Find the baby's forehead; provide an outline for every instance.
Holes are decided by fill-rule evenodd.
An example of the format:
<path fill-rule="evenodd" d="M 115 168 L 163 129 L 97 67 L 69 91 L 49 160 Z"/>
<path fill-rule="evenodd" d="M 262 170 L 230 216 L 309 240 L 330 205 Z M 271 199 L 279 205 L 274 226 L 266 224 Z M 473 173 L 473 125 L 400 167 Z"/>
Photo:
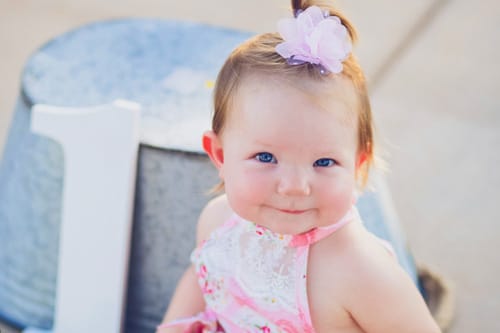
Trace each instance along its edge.
<path fill-rule="evenodd" d="M 327 99 L 327 98 L 343 100 L 350 102 L 357 101 L 358 97 L 357 90 L 354 84 L 350 78 L 342 74 L 331 74 L 327 76 L 309 77 L 308 75 L 288 74 L 283 74 L 261 73 L 256 72 L 243 75 L 239 84 L 240 88 L 248 86 L 259 87 L 265 86 L 276 89 L 283 87 L 291 88 L 310 95 L 319 99 Z"/>
<path fill-rule="evenodd" d="M 247 97 L 245 94 L 254 93 L 257 91 L 264 91 L 268 94 L 273 94 L 280 95 L 279 89 L 286 89 L 289 94 L 294 94 L 299 96 L 303 96 L 311 103 L 323 109 L 327 112 L 331 112 L 341 109 L 346 111 L 338 118 L 347 125 L 356 125 L 360 110 L 360 98 L 352 81 L 344 75 L 333 75 L 323 78 L 311 78 L 306 76 L 302 77 L 295 75 L 274 75 L 266 73 L 252 73 L 242 78 L 237 92 L 233 100 L 236 104 Z M 342 108 L 337 107 L 342 104 Z"/>

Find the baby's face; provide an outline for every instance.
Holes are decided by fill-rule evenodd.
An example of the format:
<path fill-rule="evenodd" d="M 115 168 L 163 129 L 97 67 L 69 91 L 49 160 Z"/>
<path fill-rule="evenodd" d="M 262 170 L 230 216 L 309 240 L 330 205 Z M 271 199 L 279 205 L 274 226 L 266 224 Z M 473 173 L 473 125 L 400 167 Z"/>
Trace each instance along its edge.
<path fill-rule="evenodd" d="M 351 86 L 342 80 L 327 95 L 324 84 L 311 82 L 303 83 L 298 87 L 280 82 L 256 78 L 246 80 L 241 86 L 233 102 L 221 139 L 224 160 L 220 168 L 220 174 L 224 181 L 226 194 L 233 210 L 243 218 L 282 234 L 298 234 L 320 226 L 325 226 L 337 222 L 349 209 L 353 202 L 356 182 L 355 175 L 357 160 L 357 129 L 354 94 L 349 90 Z"/>

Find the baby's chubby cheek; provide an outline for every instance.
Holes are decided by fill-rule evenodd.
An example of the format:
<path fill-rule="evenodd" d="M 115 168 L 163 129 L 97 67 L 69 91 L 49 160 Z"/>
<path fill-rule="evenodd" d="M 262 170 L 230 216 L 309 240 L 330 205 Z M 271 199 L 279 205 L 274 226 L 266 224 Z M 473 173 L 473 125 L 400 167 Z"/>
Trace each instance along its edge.
<path fill-rule="evenodd" d="M 247 177 L 241 176 L 236 179 L 233 179 L 225 184 L 225 189 L 227 197 L 232 209 L 239 215 L 244 218 L 251 218 L 247 215 L 256 213 L 260 206 L 266 203 L 272 194 L 270 187 L 270 184 L 253 177 Z"/>
<path fill-rule="evenodd" d="M 341 215 L 349 210 L 350 207 L 354 204 L 355 200 L 355 183 L 348 181 L 338 182 L 335 186 L 326 186 L 316 193 L 317 202 L 321 209 L 326 213 L 336 215 Z"/>

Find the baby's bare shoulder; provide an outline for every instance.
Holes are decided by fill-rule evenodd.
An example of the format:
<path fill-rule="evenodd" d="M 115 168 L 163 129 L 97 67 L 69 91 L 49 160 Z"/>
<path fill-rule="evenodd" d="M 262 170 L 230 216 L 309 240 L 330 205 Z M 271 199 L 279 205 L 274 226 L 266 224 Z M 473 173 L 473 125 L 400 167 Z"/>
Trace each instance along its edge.
<path fill-rule="evenodd" d="M 222 224 L 230 217 L 233 212 L 229 205 L 227 200 L 226 195 L 221 195 L 209 201 L 202 211 L 199 218 L 197 230 L 197 239 L 198 243 L 208 238 L 209 235 L 218 227 Z"/>
<path fill-rule="evenodd" d="M 433 320 L 422 297 L 412 280 L 382 243 L 359 223 L 351 223 L 336 235 L 327 238 L 323 244 L 318 244 L 317 249 L 322 251 L 314 254 L 317 261 L 313 266 L 319 270 L 315 276 L 321 280 L 323 299 L 335 299 L 324 304 L 325 308 L 343 309 L 364 332 L 439 332 Z M 323 295 L 332 295 L 327 298 Z"/>
<path fill-rule="evenodd" d="M 336 281 L 336 286 L 332 286 L 336 294 L 340 296 L 343 302 L 347 304 L 353 297 L 353 290 L 367 296 L 374 288 L 382 293 L 388 292 L 403 279 L 405 285 L 410 279 L 406 272 L 401 268 L 393 254 L 383 245 L 382 241 L 366 230 L 361 223 L 357 222 L 348 225 L 336 235 L 327 238 L 320 249 L 322 253 L 316 256 L 322 260 L 323 273 L 331 279 Z"/>
<path fill-rule="evenodd" d="M 364 286 L 363 279 L 368 277 L 379 263 L 374 266 L 373 261 L 379 260 L 374 252 L 378 252 L 380 245 L 374 246 L 371 237 L 367 237 L 360 222 L 352 222 L 328 237 L 311 246 L 308 267 L 309 278 L 308 283 L 308 291 L 311 304 L 311 317 L 318 332 L 339 331 L 362 332 L 351 313 L 349 306 L 353 293 L 364 293 Z M 386 253 L 380 251 L 380 255 L 388 257 Z"/>
<path fill-rule="evenodd" d="M 338 275 L 339 274 L 372 273 L 378 271 L 384 271 L 388 268 L 393 269 L 397 267 L 397 262 L 394 257 L 383 244 L 382 241 L 366 230 L 360 221 L 354 221 L 323 240 L 314 245 L 311 250 L 314 256 L 311 256 L 311 260 L 318 260 L 322 262 L 326 274 Z M 342 267 L 342 269 L 337 268 Z"/>
<path fill-rule="evenodd" d="M 328 276 L 329 279 L 340 279 L 339 284 L 344 283 L 344 277 L 351 276 L 346 282 L 352 281 L 353 277 L 368 273 L 372 270 L 384 269 L 385 264 L 394 264 L 394 259 L 390 256 L 388 252 L 363 226 L 358 220 L 350 223 L 328 237 L 311 246 L 310 265 L 321 270 L 322 274 Z"/>

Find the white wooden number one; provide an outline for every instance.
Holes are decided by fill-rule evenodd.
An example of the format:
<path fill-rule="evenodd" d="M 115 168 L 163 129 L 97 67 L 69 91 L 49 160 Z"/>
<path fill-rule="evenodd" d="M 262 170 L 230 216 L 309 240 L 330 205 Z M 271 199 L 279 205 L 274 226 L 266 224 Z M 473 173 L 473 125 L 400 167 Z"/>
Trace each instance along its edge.
<path fill-rule="evenodd" d="M 32 112 L 31 128 L 33 132 L 50 137 L 62 145 L 64 154 L 64 169 L 62 213 L 53 333 L 113 333 L 122 331 L 123 316 L 127 277 L 137 156 L 139 140 L 140 106 L 132 102 L 119 100 L 108 105 L 86 108 L 66 108 L 43 105 L 34 105 Z"/>

